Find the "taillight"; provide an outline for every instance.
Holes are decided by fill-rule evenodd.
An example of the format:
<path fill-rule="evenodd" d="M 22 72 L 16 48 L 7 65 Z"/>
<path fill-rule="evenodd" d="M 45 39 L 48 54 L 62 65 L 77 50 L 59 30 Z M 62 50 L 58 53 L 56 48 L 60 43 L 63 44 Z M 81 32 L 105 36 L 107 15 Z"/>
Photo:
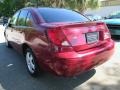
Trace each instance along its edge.
<path fill-rule="evenodd" d="M 70 46 L 63 32 L 61 31 L 63 30 L 55 29 L 51 29 L 53 30 L 48 30 L 48 37 L 51 43 L 50 46 L 51 46 L 51 50 L 54 52 L 68 52 L 73 50 Z"/>
<path fill-rule="evenodd" d="M 98 26 L 99 30 L 103 30 L 104 34 L 103 32 L 104 36 L 104 40 L 107 39 L 111 38 L 111 36 L 108 28 L 106 24 L 102 22 L 100 22 L 99 24 L 98 22 Z"/>
<path fill-rule="evenodd" d="M 101 22 L 97 24 L 98 29 L 101 30 L 105 30 L 106 29 L 106 25 L 103 23 Z"/>
<path fill-rule="evenodd" d="M 65 36 L 61 30 L 48 30 L 48 36 L 51 42 L 56 45 L 59 46 L 69 46 L 69 45 L 68 41 L 67 41 Z"/>
<path fill-rule="evenodd" d="M 104 39 L 108 39 L 112 37 L 111 36 L 109 32 L 104 32 Z"/>
<path fill-rule="evenodd" d="M 111 38 L 111 35 L 108 28 L 106 24 L 104 24 L 105 28 L 106 28 L 104 34 L 104 39 L 108 39 Z"/>

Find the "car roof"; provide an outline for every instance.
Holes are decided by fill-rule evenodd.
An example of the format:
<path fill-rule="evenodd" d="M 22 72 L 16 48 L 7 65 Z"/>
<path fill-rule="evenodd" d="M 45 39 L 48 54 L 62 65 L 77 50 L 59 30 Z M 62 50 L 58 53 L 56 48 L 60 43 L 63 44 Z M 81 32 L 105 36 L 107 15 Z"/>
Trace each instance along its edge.
<path fill-rule="evenodd" d="M 49 7 L 27 7 L 22 9 L 33 10 L 68 10 L 64 8 L 59 8 Z"/>

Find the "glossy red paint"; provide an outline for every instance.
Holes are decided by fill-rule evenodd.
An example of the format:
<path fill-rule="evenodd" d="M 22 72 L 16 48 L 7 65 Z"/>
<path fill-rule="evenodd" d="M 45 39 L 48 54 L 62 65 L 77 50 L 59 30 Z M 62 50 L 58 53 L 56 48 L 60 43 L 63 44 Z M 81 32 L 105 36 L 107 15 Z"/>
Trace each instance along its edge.
<path fill-rule="evenodd" d="M 25 48 L 27 47 L 31 48 L 36 57 L 36 60 L 40 67 L 41 68 L 45 70 L 53 72 L 58 75 L 65 76 L 73 76 L 87 71 L 94 68 L 99 65 L 107 61 L 113 53 L 114 49 L 114 43 L 111 38 L 110 35 L 109 31 L 105 24 L 101 22 L 90 22 L 78 23 L 72 22 L 74 23 L 69 22 L 65 22 L 47 23 L 43 20 L 42 16 L 38 15 L 37 8 L 26 8 L 21 10 L 26 10 L 30 12 L 32 14 L 33 18 L 32 26 L 19 26 L 15 25 L 14 27 L 7 27 L 5 32 L 5 36 L 10 42 L 10 43 L 15 49 L 24 54 Z M 97 42 L 88 44 L 86 40 L 86 33 L 90 33 L 92 32 L 99 32 L 99 39 Z"/>

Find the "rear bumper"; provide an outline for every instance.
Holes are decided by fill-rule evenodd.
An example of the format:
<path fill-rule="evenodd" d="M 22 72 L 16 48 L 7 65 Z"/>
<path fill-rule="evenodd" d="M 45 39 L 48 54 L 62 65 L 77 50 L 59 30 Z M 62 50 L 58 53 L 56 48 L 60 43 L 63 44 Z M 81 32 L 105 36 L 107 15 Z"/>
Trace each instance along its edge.
<path fill-rule="evenodd" d="M 57 53 L 53 59 L 54 59 L 54 62 L 52 62 L 53 66 L 52 69 L 57 75 L 68 76 L 73 76 L 79 74 L 83 72 L 85 72 L 96 67 L 97 66 L 107 61 L 113 53 L 114 51 L 114 43 L 111 39 L 110 41 L 103 46 L 104 45 L 95 48 L 93 49 L 88 50 L 80 52 L 71 52 L 61 53 Z"/>

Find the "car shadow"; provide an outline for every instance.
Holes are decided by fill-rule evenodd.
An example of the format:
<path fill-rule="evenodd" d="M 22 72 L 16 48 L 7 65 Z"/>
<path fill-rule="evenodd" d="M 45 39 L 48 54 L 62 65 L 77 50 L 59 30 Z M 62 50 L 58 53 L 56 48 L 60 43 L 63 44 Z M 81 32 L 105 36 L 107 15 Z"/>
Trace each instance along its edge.
<path fill-rule="evenodd" d="M 112 36 L 112 39 L 116 42 L 120 42 L 120 36 Z"/>
<path fill-rule="evenodd" d="M 35 78 L 31 77 L 28 73 L 26 69 L 25 60 L 24 62 L 24 57 L 18 54 L 15 50 L 7 48 L 5 45 L 5 43 L 0 43 L 0 90 L 72 90 L 77 87 L 84 83 L 88 80 L 93 77 L 96 72 L 95 69 L 94 69 L 82 74 L 75 77 L 62 77 L 56 76 L 46 72 L 45 73 L 40 75 L 39 77 Z"/>

